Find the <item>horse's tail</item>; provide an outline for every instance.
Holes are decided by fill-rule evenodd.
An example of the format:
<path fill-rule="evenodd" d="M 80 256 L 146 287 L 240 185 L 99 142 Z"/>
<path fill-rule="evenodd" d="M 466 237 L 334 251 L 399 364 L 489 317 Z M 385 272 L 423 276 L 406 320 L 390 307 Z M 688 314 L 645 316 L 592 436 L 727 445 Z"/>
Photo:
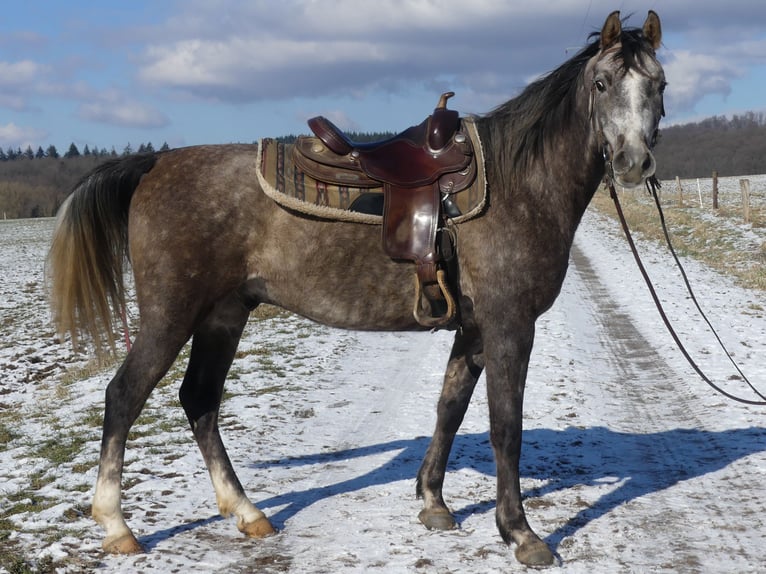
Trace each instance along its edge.
<path fill-rule="evenodd" d="M 156 161 L 156 154 L 143 154 L 108 161 L 93 170 L 79 182 L 59 210 L 56 227 L 47 259 L 47 275 L 53 318 L 59 334 L 70 333 L 75 347 L 81 334 L 91 338 L 100 357 L 104 353 L 106 343 L 111 351 L 115 350 L 115 323 L 125 308 L 124 266 L 128 256 L 128 213 L 132 196 L 143 175 L 152 169 Z"/>

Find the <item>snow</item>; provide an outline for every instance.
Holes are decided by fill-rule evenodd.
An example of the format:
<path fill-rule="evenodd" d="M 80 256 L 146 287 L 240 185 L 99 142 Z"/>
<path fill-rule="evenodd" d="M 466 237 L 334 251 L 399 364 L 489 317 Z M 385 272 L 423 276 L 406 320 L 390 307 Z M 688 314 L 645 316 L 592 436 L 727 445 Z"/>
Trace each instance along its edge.
<path fill-rule="evenodd" d="M 0 454 L 0 510 L 17 528 L 1 545 L 33 561 L 49 557 L 62 572 L 383 572 L 523 572 L 494 525 L 495 473 L 489 440 L 484 380 L 482 376 L 452 454 L 444 493 L 461 526 L 452 532 L 427 532 L 416 519 L 422 503 L 414 498 L 414 479 L 435 421 L 435 406 L 451 342 L 451 333 L 365 333 L 330 329 L 293 316 L 251 320 L 230 377 L 221 422 L 224 438 L 245 489 L 281 532 L 261 542 L 241 537 L 232 520 L 218 516 L 212 486 L 176 398 L 183 362 L 154 391 L 128 445 L 122 501 L 128 522 L 149 552 L 138 556 L 105 556 L 100 551 L 102 530 L 86 515 L 95 479 L 103 392 L 113 370 L 99 371 L 54 336 L 45 303 L 42 263 L 52 227 L 51 220 L 0 222 L 0 386 L 1 422 L 14 436 Z M 577 234 L 570 270 L 557 304 L 540 319 L 527 384 L 522 484 L 529 522 L 558 556 L 555 571 L 592 574 L 622 572 L 759 572 L 766 568 L 762 554 L 766 537 L 766 408 L 741 405 L 717 395 L 692 372 L 665 331 L 616 224 L 590 211 Z M 766 390 L 766 303 L 762 292 L 744 290 L 699 263 L 683 261 L 699 300 L 742 369 L 756 385 Z M 679 334 L 701 367 L 728 390 L 752 398 L 691 306 L 667 252 L 639 241 L 644 260 Z M 80 437 L 71 457 L 53 464 L 42 452 L 47 440 L 66 445 Z M 12 507 L 37 500 L 47 502 L 20 513 Z"/>

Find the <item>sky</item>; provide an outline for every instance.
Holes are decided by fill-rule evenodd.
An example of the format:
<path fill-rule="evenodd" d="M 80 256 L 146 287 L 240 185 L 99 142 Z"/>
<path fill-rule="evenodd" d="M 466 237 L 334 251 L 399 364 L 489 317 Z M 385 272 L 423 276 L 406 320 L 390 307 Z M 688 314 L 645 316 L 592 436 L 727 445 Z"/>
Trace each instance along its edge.
<path fill-rule="evenodd" d="M 766 111 L 766 3 L 749 0 L 710 1 L 570 0 L 525 1 L 489 0 L 247 0 L 133 0 L 126 2 L 71 0 L 64 2 L 13 2 L 4 7 L 0 27 L 0 148 L 55 147 L 62 153 L 71 145 L 117 151 L 151 142 L 154 147 L 257 141 L 261 137 L 306 133 L 306 119 L 323 114 L 345 129 L 365 132 L 398 131 L 421 121 L 433 109 L 442 91 L 457 92 L 449 106 L 464 113 L 484 113 L 518 94 L 526 84 L 572 57 L 603 24 L 611 10 L 620 10 L 628 26 L 641 27 L 650 8 L 660 14 L 664 41 L 659 53 L 668 80 L 665 125 L 701 120 L 706 117 Z"/>

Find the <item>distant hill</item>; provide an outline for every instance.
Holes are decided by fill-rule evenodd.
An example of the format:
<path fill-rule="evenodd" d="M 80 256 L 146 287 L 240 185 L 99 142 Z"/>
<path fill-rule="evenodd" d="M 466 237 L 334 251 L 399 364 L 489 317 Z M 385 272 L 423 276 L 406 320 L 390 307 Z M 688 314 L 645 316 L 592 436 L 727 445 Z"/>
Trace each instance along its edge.
<path fill-rule="evenodd" d="M 0 161 L 0 219 L 6 219 L 54 216 L 60 205 L 74 186 L 84 174 L 106 159 L 106 157 L 82 156 L 71 158 L 22 158 Z"/>
<path fill-rule="evenodd" d="M 656 148 L 657 174 L 660 179 L 710 177 L 714 169 L 721 176 L 753 175 L 766 173 L 766 114 L 749 112 L 729 118 L 721 116 L 712 117 L 699 122 L 661 128 L 659 141 Z"/>

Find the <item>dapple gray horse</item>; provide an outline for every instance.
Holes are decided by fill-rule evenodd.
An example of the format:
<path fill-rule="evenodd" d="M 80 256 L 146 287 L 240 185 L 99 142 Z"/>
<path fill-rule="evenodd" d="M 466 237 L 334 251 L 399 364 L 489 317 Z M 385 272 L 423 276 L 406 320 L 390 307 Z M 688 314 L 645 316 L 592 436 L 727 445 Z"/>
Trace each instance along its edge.
<path fill-rule="evenodd" d="M 247 499 L 219 436 L 218 414 L 225 379 L 250 312 L 261 303 L 273 304 L 330 326 L 369 330 L 407 330 L 420 328 L 412 316 L 412 265 L 389 259 L 382 250 L 379 227 L 349 222 L 328 222 L 290 212 L 264 195 L 257 182 L 255 145 L 219 145 L 194 147 L 117 159 L 96 169 L 79 184 L 61 210 L 49 257 L 54 315 L 61 330 L 110 339 L 124 301 L 123 260 L 130 255 L 141 322 L 135 342 L 107 389 L 100 462 L 92 515 L 107 530 L 103 546 L 110 552 L 133 553 L 142 549 L 124 519 L 121 507 L 121 479 L 127 435 L 148 397 L 190 338 L 194 341 L 179 397 L 212 479 L 221 514 L 237 516 L 238 528 L 248 536 L 261 537 L 274 533 L 268 518 Z M 663 109 L 664 73 L 654 54 L 661 44 L 660 19 L 651 11 L 641 29 L 624 29 L 617 11 L 608 17 L 601 31 L 581 52 L 492 112 L 476 120 L 485 153 L 489 200 L 482 215 L 459 225 L 457 288 L 460 318 L 439 401 L 437 426 L 417 477 L 417 493 L 425 502 L 419 518 L 428 528 L 451 529 L 457 525 L 441 494 L 450 449 L 480 374 L 486 371 L 491 441 L 497 465 L 496 521 L 503 540 L 515 543 L 517 560 L 529 565 L 551 565 L 555 556 L 528 524 L 522 504 L 519 475 L 524 387 L 537 318 L 553 304 L 564 280 L 575 229 L 609 165 L 616 183 L 628 187 L 640 185 L 655 172 L 653 147 Z"/>

